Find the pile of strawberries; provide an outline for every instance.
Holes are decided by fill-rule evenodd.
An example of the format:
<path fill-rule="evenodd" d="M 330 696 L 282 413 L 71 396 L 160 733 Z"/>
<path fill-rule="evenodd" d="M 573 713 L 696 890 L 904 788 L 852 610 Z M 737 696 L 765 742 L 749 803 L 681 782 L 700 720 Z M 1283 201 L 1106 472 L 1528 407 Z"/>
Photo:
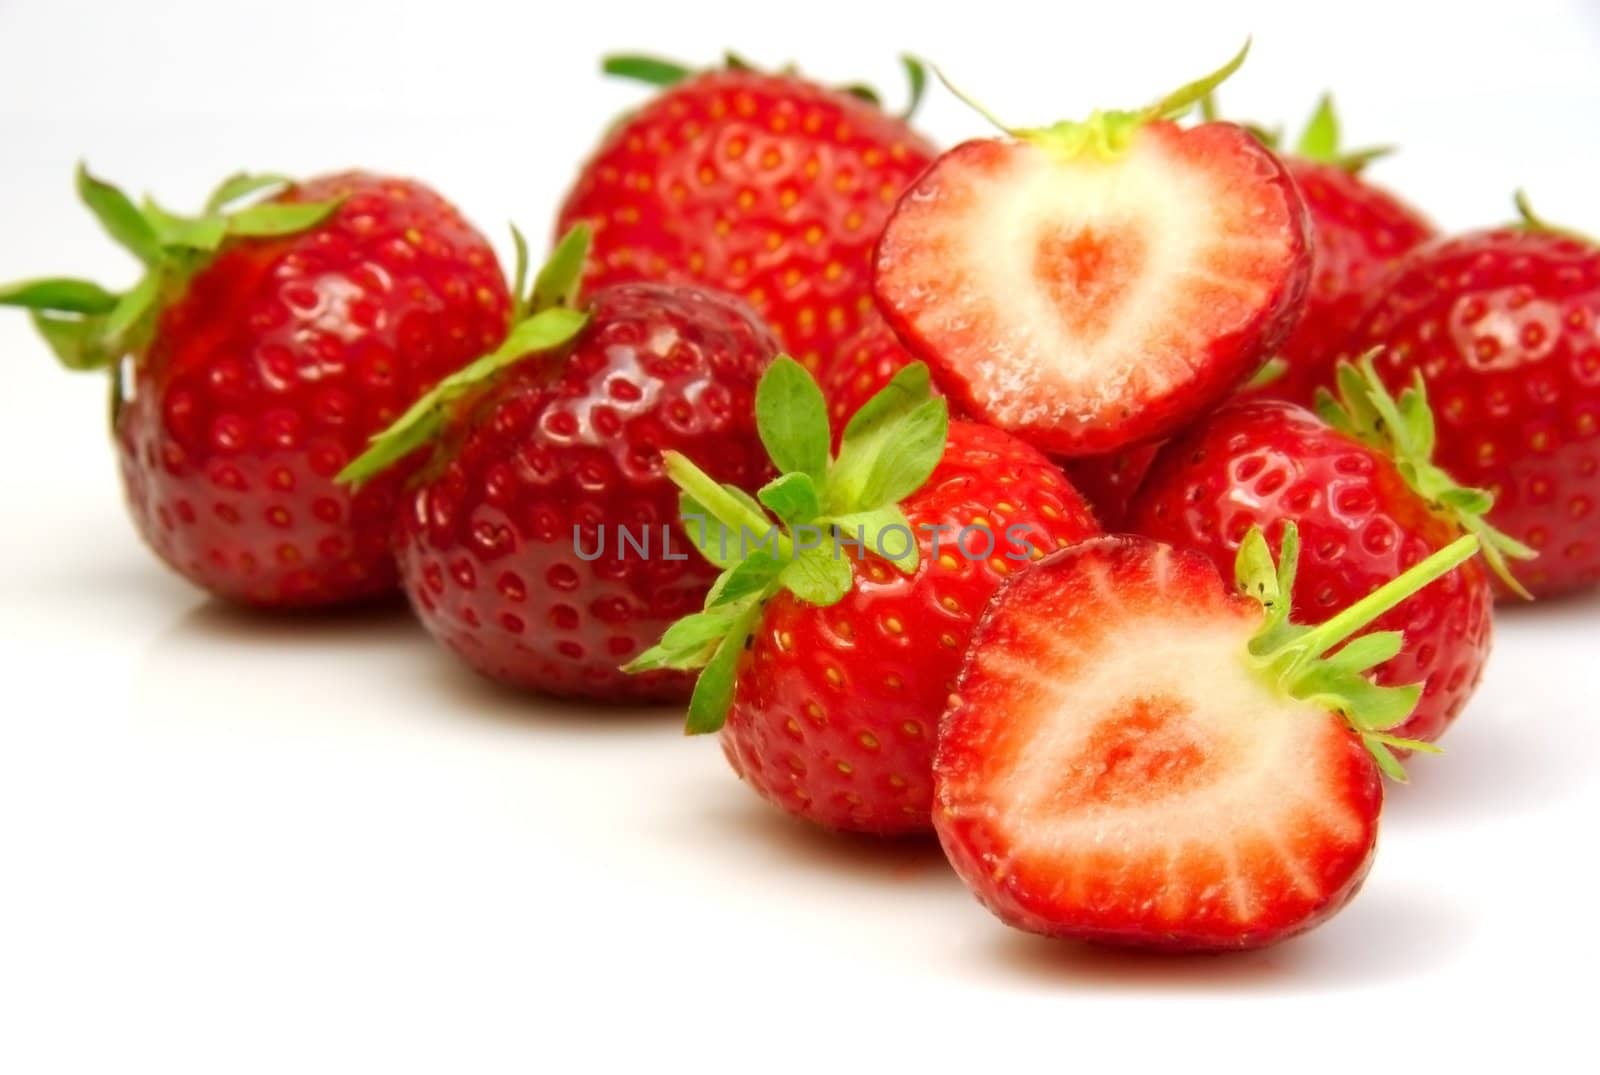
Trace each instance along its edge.
<path fill-rule="evenodd" d="M 403 590 L 424 627 L 476 671 L 536 693 L 610 703 L 687 701 L 690 732 L 718 731 L 732 769 L 779 809 L 830 828 L 890 835 L 933 831 L 974 893 L 1006 923 L 1051 935 L 1166 949 L 1235 949 L 1270 944 L 1326 920 L 1356 892 L 1372 860 L 1385 785 L 1460 715 L 1484 671 L 1496 598 L 1553 597 L 1600 583 L 1600 245 L 1523 212 L 1517 224 L 1449 238 L 1361 173 L 1374 154 L 1344 151 L 1327 101 L 1292 151 L 1260 130 L 1215 118 L 1211 95 L 1245 57 L 1149 105 L 1036 128 L 1005 127 L 941 153 L 864 88 L 837 89 L 737 62 L 703 72 L 638 57 L 606 64 L 661 89 L 608 130 L 560 208 L 551 255 L 535 272 L 522 235 L 509 281 L 483 237 L 446 201 L 417 182 L 355 172 L 313 179 L 236 175 L 193 217 L 138 202 L 80 169 L 80 197 L 144 271 L 126 291 L 59 277 L 0 287 L 0 304 L 24 307 L 65 366 L 110 372 L 115 440 L 135 524 L 161 559 L 212 594 L 265 609 L 324 607 Z"/>

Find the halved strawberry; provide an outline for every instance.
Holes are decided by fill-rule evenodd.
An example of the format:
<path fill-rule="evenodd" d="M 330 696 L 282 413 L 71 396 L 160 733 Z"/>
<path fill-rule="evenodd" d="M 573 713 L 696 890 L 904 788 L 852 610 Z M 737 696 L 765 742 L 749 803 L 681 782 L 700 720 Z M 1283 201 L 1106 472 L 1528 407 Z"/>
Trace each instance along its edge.
<path fill-rule="evenodd" d="M 1241 126 L 1211 121 L 1185 130 L 1172 123 L 1243 62 L 1243 51 L 1228 66 L 1140 111 L 1094 113 L 1088 120 L 1007 132 L 1010 138 L 967 141 L 939 158 L 899 200 L 876 250 L 874 286 L 877 302 L 910 350 L 931 364 L 943 390 L 962 408 L 1055 454 L 1087 456 L 1167 434 L 1223 397 L 1259 367 L 1300 315 L 1309 273 L 1308 224 L 1304 204 L 1282 162 Z"/>
<path fill-rule="evenodd" d="M 1277 566 L 1259 529 L 1242 546 L 1237 570 L 1242 594 L 1230 591 L 1208 559 L 1142 538 L 1104 537 L 1069 548 L 1003 584 L 976 631 L 944 722 L 935 761 L 935 827 L 954 866 L 983 902 L 1009 925 L 1049 935 L 1160 949 L 1239 949 L 1272 944 L 1329 918 L 1354 894 L 1371 864 L 1382 797 L 1380 770 L 1399 771 L 1390 747 L 1417 747 L 1384 733 L 1414 706 L 1418 688 L 1376 687 L 1365 671 L 1399 647 L 1399 635 L 1366 636 L 1323 656 L 1370 619 L 1472 555 L 1478 539 L 1468 535 L 1315 629 L 1291 624 L 1288 609 L 1298 545 L 1290 528 Z"/>

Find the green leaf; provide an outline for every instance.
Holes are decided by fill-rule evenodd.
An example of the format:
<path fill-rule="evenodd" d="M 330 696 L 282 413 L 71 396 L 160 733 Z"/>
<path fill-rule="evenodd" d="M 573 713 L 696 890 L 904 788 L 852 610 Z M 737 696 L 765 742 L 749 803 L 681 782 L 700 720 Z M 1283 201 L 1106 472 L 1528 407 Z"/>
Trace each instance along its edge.
<path fill-rule="evenodd" d="M 102 330 L 103 338 L 114 346 L 134 325 L 151 312 L 160 292 L 161 278 L 159 272 L 146 273 L 135 286 L 119 298 L 118 303 L 107 316 Z"/>
<path fill-rule="evenodd" d="M 693 73 L 692 69 L 676 62 L 640 55 L 616 55 L 603 58 L 602 69 L 605 74 L 629 79 L 660 87 L 667 87 L 683 80 Z"/>
<path fill-rule="evenodd" d="M 832 516 L 873 509 L 900 498 L 871 499 L 904 487 L 916 471 L 894 474 L 895 468 L 915 463 L 918 471 L 927 461 L 928 443 L 939 429 L 947 436 L 948 412 L 944 400 L 933 400 L 927 367 L 916 362 L 899 371 L 894 378 L 855 413 L 848 423 L 824 494 L 825 508 Z M 915 444 L 898 446 L 895 442 L 911 435 L 917 439 Z M 940 413 L 927 409 L 914 420 L 912 416 L 932 402 Z M 891 452 L 895 460 L 885 465 L 881 458 Z M 944 441 L 940 438 L 937 449 L 942 456 Z"/>
<path fill-rule="evenodd" d="M 342 198 L 329 201 L 302 203 L 266 202 L 252 206 L 226 218 L 228 235 L 242 237 L 273 237 L 298 233 L 320 224 L 335 212 L 343 202 Z"/>
<path fill-rule="evenodd" d="M 718 579 L 707 598 L 707 608 L 727 607 L 752 596 L 764 593 L 778 577 L 785 565 L 766 550 L 755 550 L 748 558 L 736 563 Z"/>
<path fill-rule="evenodd" d="M 900 61 L 908 79 L 909 96 L 907 105 L 900 115 L 902 120 L 910 120 L 918 109 L 925 94 L 927 83 L 926 65 L 919 58 L 909 54 L 901 54 Z"/>
<path fill-rule="evenodd" d="M 558 306 L 576 308 L 581 277 L 592 238 L 592 229 L 588 224 L 580 222 L 572 227 L 563 237 L 535 278 L 533 289 L 528 301 L 529 309 L 535 313 Z"/>
<path fill-rule="evenodd" d="M 9 306 L 63 313 L 90 314 L 106 314 L 116 306 L 119 296 L 90 281 L 73 278 L 42 278 L 0 287 L 0 306 Z"/>
<path fill-rule="evenodd" d="M 808 475 L 819 489 L 827 476 L 830 435 L 826 401 L 814 378 L 797 362 L 786 355 L 779 355 L 758 382 L 755 400 L 755 410 L 758 433 L 773 462 L 782 473 L 796 472 Z"/>
<path fill-rule="evenodd" d="M 235 173 L 222 181 L 209 197 L 204 209 L 204 216 L 222 215 L 237 202 L 266 190 L 276 188 L 275 192 L 293 186 L 293 181 L 289 176 L 267 173 L 259 174 Z"/>
<path fill-rule="evenodd" d="M 1309 122 L 1296 145 L 1295 154 L 1311 160 L 1326 163 L 1333 163 L 1339 154 L 1340 129 L 1331 94 L 1323 93 Z"/>
<path fill-rule="evenodd" d="M 222 217 L 212 216 L 186 218 L 170 212 L 148 197 L 142 203 L 142 211 L 156 232 L 163 248 L 182 248 L 190 250 L 213 251 L 219 247 L 226 234 L 227 223 Z"/>
<path fill-rule="evenodd" d="M 841 540 L 860 541 L 870 553 L 887 561 L 898 570 L 907 575 L 914 574 L 920 562 L 920 547 L 916 539 L 916 534 L 902 508 L 896 503 L 874 509 L 831 517 L 826 521 L 836 527 L 842 535 Z M 904 547 L 904 555 L 899 555 Z"/>
<path fill-rule="evenodd" d="M 788 525 L 811 520 L 820 512 L 820 501 L 815 484 L 809 474 L 798 472 L 790 472 L 772 480 L 758 492 L 758 501 L 774 512 Z"/>
<path fill-rule="evenodd" d="M 1404 637 L 1402 632 L 1386 631 L 1361 636 L 1351 640 L 1328 657 L 1327 664 L 1341 673 L 1360 674 L 1397 656 L 1403 647 Z"/>
<path fill-rule="evenodd" d="M 529 266 L 529 249 L 526 239 L 518 227 L 513 223 L 510 227 L 513 239 L 514 253 L 514 267 L 512 297 L 515 304 L 514 320 L 520 321 L 530 314 L 529 301 L 525 299 L 525 290 Z"/>
<path fill-rule="evenodd" d="M 372 438 L 368 449 L 349 464 L 336 476 L 336 481 L 356 485 L 362 483 L 433 439 L 442 425 L 448 407 L 494 377 L 501 369 L 565 344 L 582 330 L 588 319 L 587 313 L 552 307 L 516 325 L 500 347 L 445 378 L 415 402 L 398 420 Z"/>
<path fill-rule="evenodd" d="M 76 371 L 103 369 L 111 364 L 113 356 L 98 344 L 103 326 L 103 316 L 61 317 L 42 310 L 29 310 L 30 317 L 36 330 L 64 368 Z"/>
<path fill-rule="evenodd" d="M 882 108 L 882 100 L 879 94 L 872 86 L 862 83 L 853 83 L 838 87 L 840 91 L 874 106 L 878 108 Z"/>
<path fill-rule="evenodd" d="M 76 178 L 78 194 L 83 202 L 97 218 L 110 236 L 147 266 L 156 266 L 163 258 L 163 250 L 156 234 L 149 222 L 129 198 L 119 189 L 92 176 L 80 162 Z"/>
<path fill-rule="evenodd" d="M 1148 119 L 1177 119 L 1202 101 L 1238 70 L 1248 55 L 1252 42 L 1248 37 L 1242 47 L 1231 60 L 1211 73 L 1185 85 L 1162 98 L 1144 110 L 1143 116 Z"/>
<path fill-rule="evenodd" d="M 1288 362 L 1280 357 L 1274 356 L 1266 361 L 1239 389 L 1240 393 L 1253 391 L 1262 388 L 1279 380 L 1287 371 L 1289 367 Z"/>
<path fill-rule="evenodd" d="M 892 428 L 893 435 L 885 437 L 880 450 L 872 461 L 860 494 L 860 507 L 868 509 L 896 503 L 925 484 L 943 455 L 948 435 L 948 405 L 946 400 L 938 398 L 925 401 Z"/>
<path fill-rule="evenodd" d="M 800 600 L 823 608 L 837 603 L 851 589 L 853 574 L 849 561 L 830 538 L 821 544 L 801 551 L 782 569 L 778 580 Z"/>
<path fill-rule="evenodd" d="M 675 622 L 666 631 L 658 643 L 622 667 L 624 672 L 633 673 L 662 668 L 685 669 L 703 666 L 712 657 L 714 644 L 720 641 L 743 613 L 743 608 L 726 605 L 694 613 Z"/>
<path fill-rule="evenodd" d="M 753 605 L 735 620 L 698 678 L 688 709 L 685 731 L 689 734 L 703 734 L 722 728 L 732 698 L 739 659 L 743 654 L 754 623 L 759 613 L 759 606 Z"/>

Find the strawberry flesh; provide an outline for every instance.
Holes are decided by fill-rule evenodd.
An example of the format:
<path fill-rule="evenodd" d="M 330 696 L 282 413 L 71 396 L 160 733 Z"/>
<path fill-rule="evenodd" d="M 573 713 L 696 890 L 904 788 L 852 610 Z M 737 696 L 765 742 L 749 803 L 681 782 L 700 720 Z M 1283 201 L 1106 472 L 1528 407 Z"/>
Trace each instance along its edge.
<path fill-rule="evenodd" d="M 1006 582 L 978 627 L 945 718 L 935 761 L 935 826 L 953 865 L 982 901 L 1010 925 L 1051 936 L 1169 950 L 1224 950 L 1265 946 L 1309 928 L 1333 914 L 1357 891 L 1373 855 L 1382 790 L 1377 765 L 1342 718 L 1281 694 L 1246 663 L 1247 644 L 1264 622 L 1261 605 L 1229 590 L 1207 559 L 1143 539 L 1112 536 L 1074 546 Z"/>
<path fill-rule="evenodd" d="M 953 403 L 1049 451 L 1070 456 L 1104 453 L 1133 442 L 1161 437 L 1219 400 L 1257 368 L 1298 318 L 1309 274 L 1308 227 L 1303 203 L 1282 163 L 1240 127 L 1215 122 L 1185 130 L 1165 121 L 1140 128 L 1125 153 L 1109 161 L 1094 155 L 1063 157 L 1028 141 L 972 140 L 943 155 L 900 199 L 877 248 L 874 287 L 880 306 L 909 349 L 929 363 Z"/>

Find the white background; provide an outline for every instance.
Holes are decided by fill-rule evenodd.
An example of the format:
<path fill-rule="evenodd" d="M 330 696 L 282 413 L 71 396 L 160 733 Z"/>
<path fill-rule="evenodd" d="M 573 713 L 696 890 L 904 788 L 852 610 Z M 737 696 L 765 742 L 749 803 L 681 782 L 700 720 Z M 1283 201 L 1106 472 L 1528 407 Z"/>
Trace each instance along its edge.
<path fill-rule="evenodd" d="M 1236 1069 L 1477 1062 L 1591 1069 L 1597 956 L 1595 837 L 1600 740 L 1591 687 L 1600 597 L 1505 614 L 1487 682 L 1438 758 L 1418 761 L 1413 786 L 1394 790 L 1368 888 L 1344 915 L 1305 939 L 1250 957 L 1155 960 L 1054 945 L 1007 931 L 971 902 L 931 844 L 887 845 L 822 835 L 781 819 L 731 778 L 714 741 L 682 739 L 670 712 L 602 713 L 551 707 L 476 682 L 396 613 L 272 621 L 215 605 L 155 565 L 126 522 L 102 423 L 104 384 L 59 373 L 16 313 L 0 321 L 0 1071 L 577 1071 L 615 1061 L 719 1071 L 953 1066 L 1106 1072 L 1169 1062 Z M 126 282 L 132 267 L 110 249 L 69 193 L 74 160 L 182 207 L 236 167 L 311 173 L 355 164 L 425 177 L 497 237 L 513 216 L 537 235 L 602 125 L 639 92 L 598 78 L 602 51 L 643 48 L 706 62 L 729 44 L 767 64 L 792 58 L 831 81 L 870 77 L 897 99 L 897 50 L 933 56 L 995 109 L 1023 125 L 1143 101 L 1218 64 L 1252 31 L 1256 52 L 1222 97 L 1234 113 L 1299 125 L 1321 88 L 1337 87 L 1352 140 L 1406 144 L 1373 172 L 1456 229 L 1502 220 L 1520 183 L 1548 216 L 1600 233 L 1600 8 L 1591 3 L 1079 5 L 536 3 L 88 3 L 0 0 L 0 279 L 67 271 Z M 976 120 L 935 90 L 923 120 L 944 141 L 982 131 Z"/>

